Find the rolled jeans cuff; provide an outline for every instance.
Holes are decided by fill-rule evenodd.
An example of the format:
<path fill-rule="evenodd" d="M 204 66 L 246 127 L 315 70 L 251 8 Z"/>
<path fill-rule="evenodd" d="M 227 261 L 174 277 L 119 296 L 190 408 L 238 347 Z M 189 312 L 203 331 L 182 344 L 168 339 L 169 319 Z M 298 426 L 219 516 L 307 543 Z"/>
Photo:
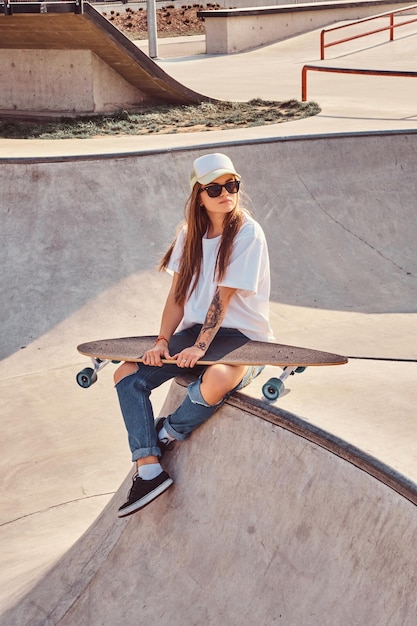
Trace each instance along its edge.
<path fill-rule="evenodd" d="M 160 448 L 158 447 L 152 447 L 148 448 L 140 448 L 136 450 L 133 450 L 132 455 L 132 461 L 134 462 L 138 460 L 139 459 L 144 458 L 148 456 L 154 456 L 159 457 L 161 453 Z"/>

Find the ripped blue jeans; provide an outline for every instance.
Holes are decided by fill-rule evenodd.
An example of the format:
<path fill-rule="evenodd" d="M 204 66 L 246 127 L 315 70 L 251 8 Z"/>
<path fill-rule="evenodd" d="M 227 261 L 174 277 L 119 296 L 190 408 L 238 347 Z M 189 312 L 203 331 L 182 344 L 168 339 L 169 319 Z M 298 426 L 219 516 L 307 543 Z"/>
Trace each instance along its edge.
<path fill-rule="evenodd" d="M 152 390 L 171 379 L 189 372 L 196 373 L 200 377 L 188 386 L 187 396 L 175 412 L 168 416 L 165 425 L 166 431 L 179 441 L 186 439 L 191 432 L 205 421 L 236 391 L 245 387 L 262 371 L 263 367 L 249 367 L 248 371 L 242 380 L 236 387 L 226 394 L 222 400 L 215 405 L 208 405 L 201 394 L 200 386 L 205 367 L 197 366 L 191 369 L 180 368 L 173 364 L 165 364 L 160 367 L 140 364 L 136 372 L 120 380 L 116 387 L 122 414 L 128 434 L 128 439 L 133 461 L 148 456 L 158 456 L 160 452 L 154 421 L 154 415 L 150 397 Z M 190 335 L 190 346 L 194 343 L 202 327 L 198 325 L 181 332 Z M 238 330 L 221 328 L 216 335 L 221 336 L 242 335 Z"/>

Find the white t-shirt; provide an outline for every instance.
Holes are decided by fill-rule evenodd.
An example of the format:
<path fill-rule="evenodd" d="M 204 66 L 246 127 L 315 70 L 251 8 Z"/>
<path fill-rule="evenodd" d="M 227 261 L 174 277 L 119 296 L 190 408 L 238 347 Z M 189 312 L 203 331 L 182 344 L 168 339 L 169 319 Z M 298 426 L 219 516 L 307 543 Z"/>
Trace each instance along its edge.
<path fill-rule="evenodd" d="M 221 237 L 209 239 L 203 237 L 203 259 L 199 281 L 194 291 L 186 301 L 184 309 L 184 316 L 177 330 L 183 330 L 195 324 L 204 324 L 209 307 L 214 297 L 217 286 L 223 286 L 237 289 L 230 302 L 222 323 L 223 327 L 237 329 L 252 340 L 273 341 L 274 337 L 269 322 L 270 271 L 267 244 L 262 228 L 253 218 L 245 214 L 244 221 L 234 241 L 232 254 L 225 275 L 220 283 L 215 282 L 214 274 L 216 259 Z M 186 228 L 185 224 L 178 236 L 168 267 L 171 273 L 179 271 L 179 265 Z"/>

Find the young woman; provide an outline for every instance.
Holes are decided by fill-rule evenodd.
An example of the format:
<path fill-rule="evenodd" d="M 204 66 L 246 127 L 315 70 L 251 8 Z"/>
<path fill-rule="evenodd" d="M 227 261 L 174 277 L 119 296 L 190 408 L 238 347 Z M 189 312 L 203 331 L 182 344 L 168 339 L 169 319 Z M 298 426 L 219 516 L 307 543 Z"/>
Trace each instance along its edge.
<path fill-rule="evenodd" d="M 121 409 L 127 430 L 132 457 L 137 468 L 127 500 L 119 509 L 119 517 L 131 514 L 146 505 L 168 488 L 173 481 L 160 465 L 160 458 L 165 451 L 171 449 L 175 440 L 181 441 L 213 414 L 233 392 L 245 387 L 263 368 L 217 364 L 203 368 L 194 365 L 205 353 L 215 337 L 243 335 L 254 340 L 273 341 L 273 336 L 269 323 L 270 272 L 267 246 L 262 228 L 239 204 L 240 177 L 230 159 L 225 154 L 213 153 L 195 159 L 190 179 L 191 193 L 186 206 L 186 219 L 173 243 L 161 261 L 160 268 L 173 274 L 172 283 L 163 312 L 159 335 L 154 346 L 144 353 L 144 364 L 124 363 L 115 372 L 115 381 Z M 151 391 L 166 381 L 182 373 L 188 367 L 201 374 L 199 379 L 189 385 L 186 398 L 173 414 L 155 421 L 150 400 Z M 182 333 L 187 339 L 188 347 L 170 357 L 168 343 L 174 333 Z M 163 364 L 162 359 L 174 359 L 173 364 Z"/>

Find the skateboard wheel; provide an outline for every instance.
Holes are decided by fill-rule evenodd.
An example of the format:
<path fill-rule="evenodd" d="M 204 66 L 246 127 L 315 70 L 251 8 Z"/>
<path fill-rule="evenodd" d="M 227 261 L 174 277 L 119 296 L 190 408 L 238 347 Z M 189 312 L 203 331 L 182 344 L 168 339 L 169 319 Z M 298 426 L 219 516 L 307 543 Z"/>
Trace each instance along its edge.
<path fill-rule="evenodd" d="M 307 368 L 303 366 L 301 366 L 296 368 L 295 373 L 303 373 Z"/>
<path fill-rule="evenodd" d="M 262 392 L 264 396 L 267 400 L 272 401 L 278 399 L 282 393 L 284 389 L 284 383 L 280 379 L 276 378 L 271 378 L 264 384 L 262 388 Z"/>
<path fill-rule="evenodd" d="M 76 379 L 78 384 L 83 388 L 88 388 L 97 381 L 97 373 L 91 368 L 85 368 L 77 374 Z"/>

